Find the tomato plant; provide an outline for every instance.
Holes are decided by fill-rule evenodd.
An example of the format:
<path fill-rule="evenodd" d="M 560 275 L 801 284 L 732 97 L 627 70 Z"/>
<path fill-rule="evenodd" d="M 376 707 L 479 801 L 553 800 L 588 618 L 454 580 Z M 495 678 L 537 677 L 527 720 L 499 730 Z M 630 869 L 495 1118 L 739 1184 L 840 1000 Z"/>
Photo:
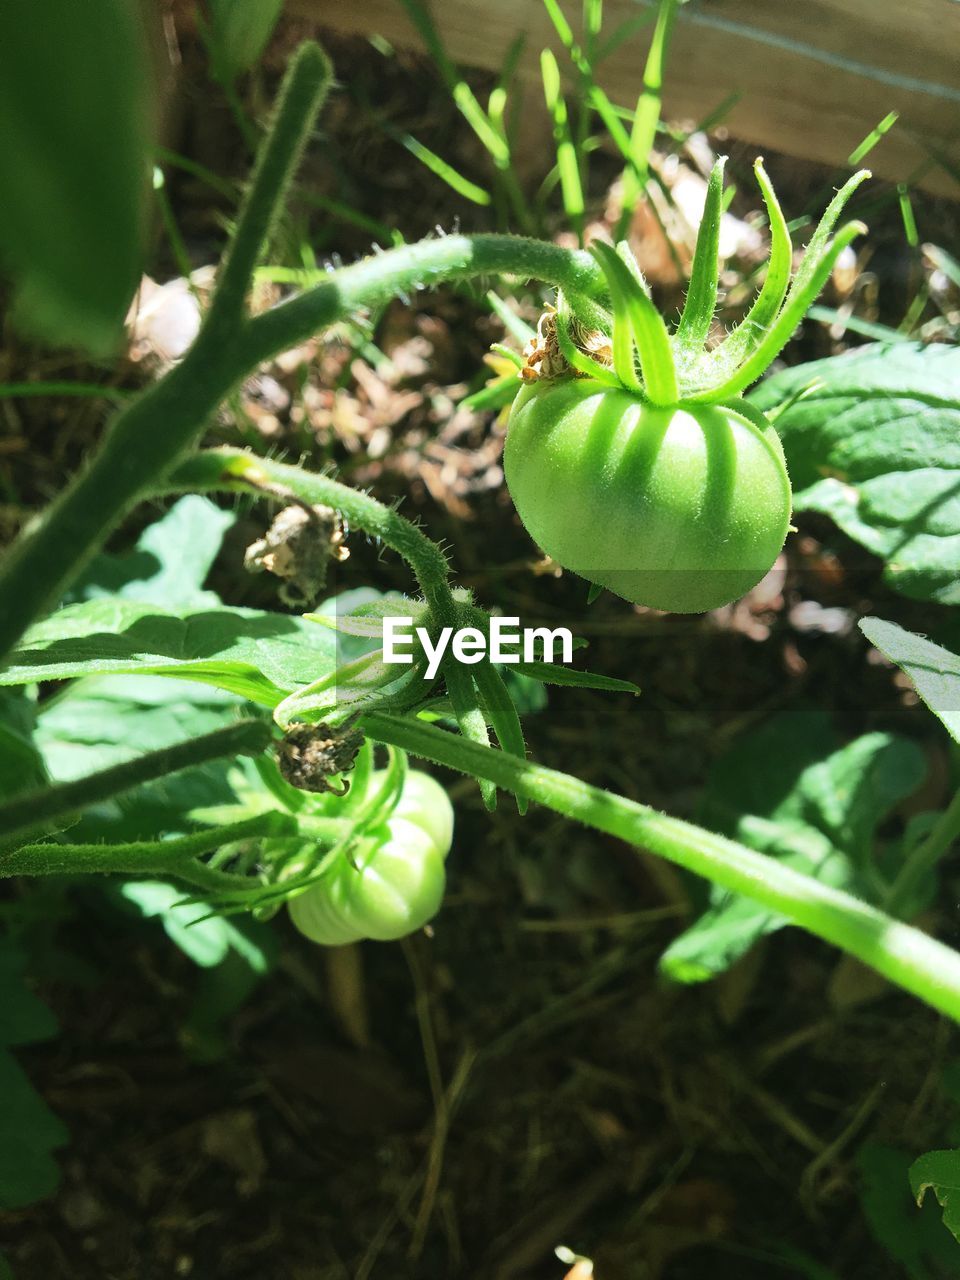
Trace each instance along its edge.
<path fill-rule="evenodd" d="M 328 326 L 431 283 L 499 274 L 537 278 L 557 288 L 557 305 L 522 369 L 508 447 L 507 470 L 522 516 L 559 560 L 630 597 L 699 610 L 745 590 L 780 549 L 790 497 L 782 457 L 768 420 L 740 397 L 779 353 L 861 223 L 835 228 L 847 200 L 867 174 L 855 174 L 831 201 L 795 272 L 787 225 L 761 164 L 755 165 L 770 223 L 771 251 L 764 282 L 743 320 L 715 347 L 708 340 L 716 305 L 723 162 L 712 171 L 683 314 L 672 332 L 657 313 L 627 248 L 596 242 L 589 253 L 507 235 L 451 235 L 393 249 L 332 273 L 260 315 L 245 309 L 252 274 L 329 81 L 329 66 L 318 47 L 307 45 L 293 61 L 199 335 L 181 362 L 118 414 L 100 452 L 41 520 L 29 527 L 0 567 L 0 654 L 13 654 L 0 679 L 11 686 L 94 675 L 154 673 L 211 683 L 252 704 L 249 717 L 104 767 L 92 775 L 10 796 L 0 808 L 0 857 L 5 875 L 117 871 L 168 876 L 203 892 L 218 910 L 267 912 L 328 879 L 320 929 L 358 936 L 397 936 L 429 917 L 440 903 L 449 814 L 435 830 L 421 819 L 446 808 L 396 796 L 374 817 L 363 808 L 373 742 L 462 770 L 477 779 L 489 808 L 499 787 L 661 855 L 846 949 L 939 1008 L 960 1016 L 960 956 L 846 893 L 740 844 L 528 761 L 518 713 L 500 671 L 488 661 L 464 666 L 448 655 L 432 679 L 416 661 L 400 679 L 377 649 L 384 612 L 417 616 L 428 630 L 490 625 L 467 592 L 452 590 L 445 552 L 395 510 L 328 476 L 234 449 L 187 450 L 244 372 Z M 80 600 L 41 622 L 132 503 L 147 493 L 232 492 L 339 512 L 344 522 L 403 556 L 417 580 L 422 599 L 389 598 L 378 611 L 349 610 L 332 624 L 361 649 L 347 661 L 313 614 L 300 618 L 219 606 L 196 594 L 146 603 L 136 597 Z M 240 753 L 262 760 L 272 736 L 286 733 L 301 772 L 313 775 L 308 797 L 276 776 L 268 788 L 204 810 L 206 823 L 171 816 L 151 840 L 63 839 L 62 820 L 130 789 Z M 543 663 L 525 671 L 545 681 L 637 692 L 634 685 Z M 360 740 L 364 743 L 351 798 L 342 782 Z M 302 877 L 289 875 L 305 847 L 314 850 Z M 586 563 L 581 542 L 601 550 L 605 563 Z M 460 738 L 425 719 L 457 726 Z"/>
<path fill-rule="evenodd" d="M 781 553 L 794 505 L 825 513 L 887 564 L 888 582 L 925 600 L 957 603 L 955 480 L 960 375 L 925 351 L 831 363 L 809 395 L 810 369 L 777 374 L 754 399 L 742 398 L 782 349 L 860 227 L 838 219 L 865 174 L 854 175 L 832 200 L 796 267 L 787 225 L 761 164 L 756 167 L 772 240 L 763 283 L 740 324 L 717 338 L 718 234 L 724 201 L 722 160 L 712 171 L 685 304 L 675 327 L 659 315 L 627 244 L 596 242 L 589 252 L 510 235 L 448 235 L 405 244 L 329 270 L 278 269 L 277 279 L 296 285 L 266 311 L 248 307 L 272 227 L 330 78 L 324 54 L 309 44 L 294 59 L 241 206 L 194 345 L 144 392 L 127 399 L 90 463 L 23 535 L 0 566 L 0 686 L 20 686 L 0 708 L 0 876 L 67 876 L 110 874 L 131 878 L 123 897 L 212 967 L 250 961 L 250 932 L 275 914 L 324 946 L 403 938 L 441 912 L 454 811 L 440 782 L 406 767 L 407 754 L 475 779 L 490 810 L 501 792 L 591 829 L 590 859 L 619 841 L 710 882 L 710 897 L 689 895 L 699 914 L 661 955 L 661 973 L 679 983 L 708 981 L 787 924 L 817 935 L 954 1020 L 960 1020 L 960 955 L 909 922 L 930 908 L 934 869 L 960 832 L 960 799 L 897 826 L 927 773 L 920 745 L 879 729 L 825 751 L 818 723 L 800 752 L 796 720 L 728 760 L 698 826 L 529 759 L 520 715 L 532 680 L 636 696 L 635 681 L 532 660 L 503 671 L 486 656 L 492 617 L 475 591 L 453 585 L 450 555 L 399 510 L 331 477 L 248 449 L 197 447 L 219 407 L 252 372 L 337 325 L 376 342 L 373 322 L 387 304 L 444 281 L 530 280 L 553 291 L 536 339 L 500 388 L 512 402 L 505 444 L 505 479 L 524 527 L 559 566 L 630 601 L 677 613 L 710 610 L 749 591 Z M 242 560 L 295 584 L 279 601 L 313 600 L 349 534 L 401 558 L 413 590 L 335 595 L 304 614 L 224 602 L 207 583 L 238 549 L 220 542 L 238 496 L 250 521 L 257 503 L 282 503 L 282 512 Z M 74 314 L 103 246 L 95 235 L 81 277 L 60 278 L 26 234 L 5 253 L 23 298 L 58 342 L 89 328 L 95 350 L 119 322 L 126 283 Z M 873 618 L 861 629 L 915 685 L 955 738 L 960 665 L 938 646 Z M 566 117 L 557 65 L 543 62 L 568 205 L 583 214 L 574 139 L 589 136 Z M 232 86 L 277 12 L 231 34 L 212 6 L 221 80 Z M 100 548 L 138 502 L 177 497 L 123 565 Z M 420 624 L 410 664 L 399 673 L 383 646 L 386 617 Z M 431 1070 L 440 1139 L 459 1091 Z M 552 868 L 538 865 L 523 886 L 545 912 L 563 901 L 544 892 Z M 138 230 L 139 178 L 110 215 Z M 472 630 L 473 662 L 438 643 L 457 629 Z M 482 129 L 503 119 L 497 90 L 485 116 L 459 95 Z M 617 601 L 611 633 L 626 636 L 638 621 Z M 634 780 L 613 741 L 611 775 Z M 82 770 L 57 771 L 67 752 L 84 752 Z M 569 850 L 550 828 L 548 854 L 560 862 Z M 441 947 L 453 937 L 453 913 L 434 928 Z M 423 1185 L 437 1191 L 439 1139 Z M 357 950 L 325 957 L 328 965 L 359 963 Z M 598 953 L 574 943 L 574 970 Z M 431 998 L 418 999 L 426 1047 Z M 585 918 L 572 924 L 596 934 L 610 927 Z M 629 158 L 633 201 L 642 173 Z M 53 303 L 37 302 L 41 274 Z M 406 950 L 415 972 L 423 944 Z"/>

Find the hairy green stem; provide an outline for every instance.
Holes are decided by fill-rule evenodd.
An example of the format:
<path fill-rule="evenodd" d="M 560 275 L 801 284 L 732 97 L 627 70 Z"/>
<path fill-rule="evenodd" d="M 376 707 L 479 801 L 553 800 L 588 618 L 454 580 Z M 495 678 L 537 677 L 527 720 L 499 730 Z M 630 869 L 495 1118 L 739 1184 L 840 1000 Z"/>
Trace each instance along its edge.
<path fill-rule="evenodd" d="M 845 951 L 938 1010 L 960 1023 L 960 953 L 856 898 L 733 841 L 561 773 L 491 749 L 484 749 L 422 722 L 373 714 L 363 717 L 361 726 L 371 739 L 403 748 L 415 755 L 471 775 L 489 778 L 498 786 L 658 855 L 733 892 L 750 898 Z"/>
<path fill-rule="evenodd" d="M 279 498 L 288 493 L 312 505 L 324 504 L 340 511 L 349 524 L 380 540 L 403 557 L 413 570 L 437 628 L 459 626 L 459 613 L 448 582 L 449 568 L 445 557 L 435 543 L 392 508 L 388 508 L 369 495 L 343 485 L 329 477 L 307 473 L 300 468 L 263 459 L 235 450 L 223 449 L 198 453 L 184 462 L 166 483 L 164 487 L 189 491 L 238 490 L 271 494 Z M 445 668 L 448 692 L 459 727 L 466 738 L 485 745 L 490 740 L 471 676 L 454 662 Z M 485 780 L 478 782 L 487 808 L 495 808 L 495 788 Z M 302 702 L 302 693 L 291 697 L 290 702 L 295 705 Z"/>
<path fill-rule="evenodd" d="M 282 499 L 293 496 L 310 505 L 326 505 L 339 511 L 351 526 L 361 530 L 397 552 L 410 566 L 438 626 L 457 626 L 456 605 L 448 584 L 449 566 L 443 553 L 435 543 L 408 520 L 370 495 L 345 485 L 325 475 L 309 473 L 299 467 L 274 461 L 235 449 L 225 448 L 198 452 L 185 460 L 153 490 L 166 493 L 227 491 L 252 493 Z"/>
<path fill-rule="evenodd" d="M 250 181 L 249 192 L 240 212 L 230 247 L 219 271 L 217 287 L 208 317 L 208 324 L 232 326 L 242 316 L 246 292 L 250 286 L 255 268 L 269 236 L 332 78 L 332 70 L 326 55 L 316 43 L 306 42 L 297 50 L 278 97 L 272 123 L 260 148 Z"/>
<path fill-rule="evenodd" d="M 17 796 L 0 807 L 0 833 L 5 843 L 18 832 L 34 834 L 83 809 L 175 772 L 223 757 L 238 755 L 258 755 L 267 749 L 272 739 L 271 725 L 262 720 L 246 720 L 187 741 L 153 751 L 87 776 Z"/>
<path fill-rule="evenodd" d="M 250 321 L 242 346 L 243 366 L 249 368 L 347 316 L 376 309 L 392 299 L 447 280 L 508 275 L 524 280 L 536 279 L 563 289 L 576 302 L 577 295 L 602 300 L 607 292 L 603 274 L 589 253 L 578 250 L 569 250 L 541 241 L 514 236 L 492 235 L 450 235 L 388 250 L 331 273 L 327 280 Z"/>
<path fill-rule="evenodd" d="M 249 886 L 249 878 L 217 871 L 195 860 L 200 856 L 232 843 L 255 838 L 272 838 L 297 834 L 297 822 L 293 816 L 271 811 L 241 821 L 167 840 L 130 842 L 118 844 L 61 844 L 54 841 L 29 844 L 0 855 L 0 878 L 18 876 L 93 874 L 136 874 L 170 876 L 200 888 L 222 890 Z"/>
<path fill-rule="evenodd" d="M 261 362 L 331 324 L 382 304 L 384 300 L 444 281 L 496 274 L 538 279 L 569 289 L 574 295 L 603 296 L 603 274 L 589 255 L 516 236 L 449 236 L 387 251 L 331 274 L 327 281 L 232 330 L 223 322 L 206 326 L 181 364 L 117 415 L 95 459 L 24 535 L 0 566 L 0 662 L 4 659 L 30 624 L 53 606 L 136 499 L 156 484 L 193 441 L 238 380 Z"/>

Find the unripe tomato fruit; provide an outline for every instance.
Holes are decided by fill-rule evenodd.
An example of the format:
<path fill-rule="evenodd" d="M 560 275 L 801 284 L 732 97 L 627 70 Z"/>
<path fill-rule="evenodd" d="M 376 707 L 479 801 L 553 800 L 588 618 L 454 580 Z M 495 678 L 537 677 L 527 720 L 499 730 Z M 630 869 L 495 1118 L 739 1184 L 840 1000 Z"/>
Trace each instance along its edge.
<path fill-rule="evenodd" d="M 630 601 L 673 612 L 702 612 L 742 596 L 769 571 L 785 541 L 791 509 L 791 491 L 779 439 L 771 426 L 764 429 L 730 406 L 689 404 L 661 408 L 648 405 L 626 388 L 610 388 L 586 376 L 536 380 L 520 389 L 508 422 L 504 461 L 506 481 L 520 518 L 534 540 L 560 565 Z"/>
<path fill-rule="evenodd" d="M 364 938 L 385 941 L 398 939 L 418 930 L 438 912 L 445 890 L 445 860 L 453 839 L 453 810 L 444 788 L 426 774 L 410 770 L 394 811 L 351 851 L 352 863 L 344 857 L 324 879 L 289 902 L 289 913 L 298 930 L 313 941 L 325 945 L 342 945 Z M 372 785 L 376 786 L 383 775 L 374 774 Z"/>

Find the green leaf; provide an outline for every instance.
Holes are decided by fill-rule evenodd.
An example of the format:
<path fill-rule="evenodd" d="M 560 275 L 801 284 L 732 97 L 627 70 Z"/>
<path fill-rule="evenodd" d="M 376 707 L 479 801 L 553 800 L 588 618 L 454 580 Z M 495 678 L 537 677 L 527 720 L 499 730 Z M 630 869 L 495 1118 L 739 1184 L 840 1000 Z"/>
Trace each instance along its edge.
<path fill-rule="evenodd" d="M 168 936 L 194 963 L 203 968 L 211 968 L 222 963 L 231 950 L 236 951 L 256 973 L 265 973 L 269 965 L 267 954 L 253 935 L 227 918 L 211 914 L 211 908 L 205 903 L 187 899 L 183 891 L 165 882 L 138 879 L 126 882 L 120 889 L 121 896 L 133 905 L 147 918 L 158 918 Z"/>
<path fill-rule="evenodd" d="M 253 66 L 260 57 L 276 25 L 283 7 L 283 0 L 209 0 L 212 23 L 212 35 L 217 78 L 229 83 Z"/>
<path fill-rule="evenodd" d="M 924 347 L 912 343 L 872 344 L 845 356 L 798 366 L 767 379 L 749 398 L 761 409 L 772 410 L 815 382 L 820 384 L 786 408 L 775 423 L 783 441 L 798 509 L 827 513 L 846 534 L 885 561 L 885 577 L 892 587 L 910 597 L 960 605 L 960 349 L 943 345 Z"/>
<path fill-rule="evenodd" d="M 0 938 L 0 1210 L 11 1210 L 31 1204 L 54 1191 L 59 1181 L 59 1168 L 50 1153 L 68 1140 L 67 1131 L 36 1092 L 6 1046 L 27 1044 L 50 1038 L 56 1031 L 56 1024 L 51 1014 L 23 983 L 23 958 L 7 938 Z"/>
<path fill-rule="evenodd" d="M 189 495 L 180 499 L 163 517 L 152 524 L 142 533 L 133 551 L 125 555 L 102 554 L 96 557 L 73 588 L 68 603 L 113 596 L 165 607 L 218 605 L 220 600 L 214 592 L 202 590 L 202 585 L 219 551 L 225 531 L 235 523 L 235 515 L 221 509 L 208 499 L 197 495 Z"/>
<path fill-rule="evenodd" d="M 833 752 L 828 719 L 818 713 L 790 713 L 778 717 L 740 742 L 712 769 L 702 812 L 706 824 L 821 881 L 868 896 L 877 827 L 902 798 L 917 788 L 927 773 L 923 751 L 913 743 L 885 733 L 871 733 Z M 661 968 L 673 981 L 702 982 L 724 971 L 763 935 L 785 927 L 785 919 L 747 900 L 713 888 L 706 912 L 671 944 L 661 959 Z"/>
<path fill-rule="evenodd" d="M 158 749 L 224 727 L 235 721 L 240 699 L 205 685 L 186 682 L 175 684 L 155 676 L 91 677 L 68 685 L 59 695 L 44 702 L 39 715 L 36 739 L 53 780 L 68 781 L 134 758 L 147 748 Z M 87 809 L 71 827 L 69 840 L 80 843 L 106 840 L 120 842 L 154 838 L 159 834 L 186 834 L 206 824 L 201 811 L 238 803 L 235 783 L 238 773 L 248 782 L 257 776 L 252 762 L 217 760 L 173 775 Z"/>
<path fill-rule="evenodd" d="M 140 277 L 145 235 L 153 108 L 153 81 L 140 10 L 126 0 L 99 0 L 78 5 L 74 0 L 47 0 L 41 5 L 24 0 L 0 6 L 0 43 L 5 71 L 0 79 L 0 189 L 4 194 L 0 225 L 0 256 L 16 282 L 15 316 L 21 328 L 52 343 L 77 345 L 103 355 L 118 342 L 124 317 Z"/>
<path fill-rule="evenodd" d="M 874 1236 L 892 1258 L 901 1263 L 912 1280 L 936 1280 L 939 1276 L 960 1274 L 960 1247 L 944 1230 L 934 1204 L 924 1205 L 919 1213 L 911 1202 L 908 1190 L 909 1156 L 899 1150 L 869 1141 L 858 1152 L 856 1162 L 860 1177 L 860 1193 L 863 1210 Z"/>
<path fill-rule="evenodd" d="M 909 675 L 919 696 L 941 721 L 954 739 L 960 742 L 960 657 L 934 643 L 891 623 L 872 617 L 860 620 L 859 626 L 866 638 L 883 654 Z"/>
<path fill-rule="evenodd" d="M 546 662 L 522 663 L 510 664 L 518 675 L 552 685 L 600 690 L 610 692 L 627 692 L 637 697 L 642 690 L 633 682 L 596 673 Z"/>
<path fill-rule="evenodd" d="M 926 1192 L 932 1189 L 939 1204 L 943 1210 L 943 1223 L 956 1240 L 960 1241 L 960 1149 L 930 1151 L 921 1156 L 910 1166 L 909 1173 L 910 1185 L 919 1207 L 923 1204 Z"/>
<path fill-rule="evenodd" d="M 100 599 L 66 607 L 28 631 L 7 669 L 0 672 L 0 685 L 13 685 L 105 674 L 154 674 L 211 684 L 267 706 L 275 706 L 285 694 L 306 685 L 334 669 L 335 644 L 329 632 L 298 617 L 223 606 L 207 609 L 188 607 L 167 610 L 123 599 Z"/>
<path fill-rule="evenodd" d="M 336 660 L 338 668 L 352 662 L 382 645 L 383 637 L 383 618 L 388 617 L 412 617 L 414 626 L 425 625 L 429 618 L 429 607 L 421 600 L 417 600 L 398 593 L 381 593 L 372 588 L 358 588 L 321 601 L 310 615 L 305 615 L 309 620 L 336 632 Z"/>

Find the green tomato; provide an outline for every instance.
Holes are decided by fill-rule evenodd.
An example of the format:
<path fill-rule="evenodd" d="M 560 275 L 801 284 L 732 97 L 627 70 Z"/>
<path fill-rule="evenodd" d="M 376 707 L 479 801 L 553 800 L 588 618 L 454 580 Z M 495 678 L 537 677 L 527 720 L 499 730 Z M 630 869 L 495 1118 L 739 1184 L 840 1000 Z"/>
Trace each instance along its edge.
<path fill-rule="evenodd" d="M 791 509 L 791 492 L 780 441 L 772 427 L 762 427 L 732 406 L 689 404 L 654 408 L 625 388 L 610 388 L 588 377 L 565 377 L 528 384 L 518 393 L 509 418 L 504 461 L 507 484 L 521 520 L 535 541 L 560 565 L 630 601 L 673 612 L 702 612 L 743 596 L 772 566 L 785 541 Z"/>
<path fill-rule="evenodd" d="M 432 776 L 417 770 L 409 770 L 405 778 L 403 790 L 391 816 L 406 818 L 421 828 L 446 857 L 452 844 L 454 824 L 454 811 L 446 791 Z M 377 787 L 384 776 L 380 770 L 372 774 L 371 787 Z"/>
<path fill-rule="evenodd" d="M 383 941 L 399 939 L 423 927 L 439 910 L 445 889 L 445 859 L 453 839 L 453 809 L 444 789 L 427 775 L 410 770 L 398 803 L 385 822 L 368 834 L 322 881 L 291 900 L 288 910 L 295 925 L 307 938 L 324 945 L 342 945 L 365 938 Z"/>

